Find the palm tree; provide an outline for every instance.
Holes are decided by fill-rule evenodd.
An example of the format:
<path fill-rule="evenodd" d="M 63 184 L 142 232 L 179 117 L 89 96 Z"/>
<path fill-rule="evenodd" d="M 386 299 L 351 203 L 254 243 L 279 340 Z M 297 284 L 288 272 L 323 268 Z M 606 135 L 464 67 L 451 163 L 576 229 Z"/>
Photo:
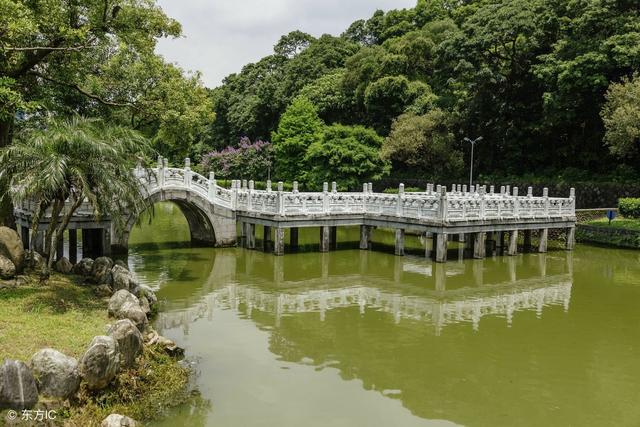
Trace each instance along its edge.
<path fill-rule="evenodd" d="M 151 152 L 149 142 L 138 133 L 130 129 L 105 123 L 101 120 L 76 116 L 69 119 L 49 119 L 45 126 L 29 129 L 10 146 L 0 150 L 0 180 L 5 179 L 9 181 L 9 192 L 0 197 L 10 197 L 15 204 L 28 200 L 35 202 L 36 210 L 33 215 L 31 227 L 32 233 L 30 248 L 34 247 L 37 228 L 41 217 L 50 209 L 51 221 L 45 233 L 44 253 L 48 257 L 47 268 L 51 269 L 56 247 L 75 212 L 85 200 L 93 207 L 95 217 L 109 216 L 117 228 L 124 227 L 126 213 L 138 214 L 147 208 L 138 179 L 133 175 L 133 166 L 144 162 Z"/>

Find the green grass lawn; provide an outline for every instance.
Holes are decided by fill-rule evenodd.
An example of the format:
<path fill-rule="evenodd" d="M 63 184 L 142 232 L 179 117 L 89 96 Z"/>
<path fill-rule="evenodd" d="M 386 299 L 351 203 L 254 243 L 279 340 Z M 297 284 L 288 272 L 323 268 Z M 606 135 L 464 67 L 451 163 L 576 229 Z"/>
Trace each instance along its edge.
<path fill-rule="evenodd" d="M 589 225 L 599 226 L 633 230 L 636 231 L 640 231 L 640 219 L 635 219 L 617 218 L 612 221 L 609 226 L 609 220 L 606 218 L 601 218 L 584 222 L 584 224 Z"/>
<path fill-rule="evenodd" d="M 45 284 L 40 284 L 37 279 L 29 277 L 24 285 L 0 287 L 0 361 L 6 358 L 17 359 L 28 362 L 33 354 L 43 348 L 49 347 L 76 358 L 80 357 L 94 336 L 105 334 L 105 327 L 108 322 L 106 306 L 107 302 L 96 297 L 92 292 L 90 287 L 82 287 L 75 283 L 71 277 L 56 274 Z"/>

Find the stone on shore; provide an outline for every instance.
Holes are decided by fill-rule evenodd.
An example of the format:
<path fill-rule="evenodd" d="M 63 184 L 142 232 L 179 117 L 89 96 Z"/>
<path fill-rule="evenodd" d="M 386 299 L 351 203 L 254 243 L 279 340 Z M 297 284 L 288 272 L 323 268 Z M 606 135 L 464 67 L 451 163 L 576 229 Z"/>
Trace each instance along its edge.
<path fill-rule="evenodd" d="M 145 285 L 139 285 L 136 289 L 135 295 L 139 298 L 145 297 L 152 308 L 157 305 L 158 300 L 156 295 L 154 291 L 149 287 Z"/>
<path fill-rule="evenodd" d="M 147 316 L 142 308 L 139 303 L 135 303 L 131 301 L 128 301 L 123 304 L 120 309 L 116 314 L 115 317 L 119 319 L 128 319 L 132 321 L 136 326 L 140 332 L 144 332 L 148 322 Z"/>
<path fill-rule="evenodd" d="M 82 276 L 90 276 L 92 271 L 93 261 L 94 263 L 93 259 L 89 258 L 84 258 L 74 266 L 72 270 L 73 273 Z"/>
<path fill-rule="evenodd" d="M 108 304 L 108 312 L 109 316 L 116 317 L 117 313 L 121 310 L 122 306 L 127 302 L 132 302 L 139 306 L 139 301 L 137 297 L 125 289 L 120 289 L 115 292 L 111 297 Z"/>
<path fill-rule="evenodd" d="M 113 260 L 108 257 L 99 257 L 94 260 L 91 271 L 92 280 L 97 284 L 112 284 L 112 277 L 111 270 L 113 266 Z"/>
<path fill-rule="evenodd" d="M 57 350 L 47 348 L 39 351 L 32 356 L 30 363 L 39 393 L 45 396 L 64 399 L 68 398 L 75 394 L 79 387 L 80 383 L 80 376 L 78 368 L 78 363 L 76 359 L 65 355 Z"/>
<path fill-rule="evenodd" d="M 105 418 L 101 423 L 101 427 L 135 427 L 138 425 L 135 420 L 129 417 L 118 414 L 111 414 Z"/>
<path fill-rule="evenodd" d="M 127 367 L 131 367 L 135 365 L 136 357 L 142 353 L 143 349 L 143 338 L 140 332 L 134 323 L 129 319 L 120 319 L 108 329 L 108 334 L 118 342 L 118 347 L 122 366 Z"/>
<path fill-rule="evenodd" d="M 25 253 L 21 238 L 16 231 L 8 227 L 2 226 L 0 229 L 0 254 L 10 259 L 16 268 L 17 272 L 21 272 L 24 265 Z"/>
<path fill-rule="evenodd" d="M 137 286 L 137 282 L 135 278 L 131 272 L 124 267 L 120 265 L 115 265 L 111 270 L 112 279 L 114 291 L 115 290 L 125 289 L 129 291 Z"/>
<path fill-rule="evenodd" d="M 72 270 L 73 266 L 69 260 L 65 257 L 63 257 L 55 263 L 55 270 L 63 274 L 69 274 Z"/>
<path fill-rule="evenodd" d="M 24 362 L 16 360 L 5 359 L 3 364 L 0 367 L 0 410 L 10 408 L 15 410 L 30 409 L 38 402 L 38 394 L 35 380 L 32 371 Z"/>
<path fill-rule="evenodd" d="M 95 336 L 91 342 L 87 350 L 80 360 L 79 368 L 81 377 L 86 382 L 88 387 L 95 390 L 104 388 L 115 378 L 120 366 L 120 358 L 117 340 L 109 336 Z"/>
<path fill-rule="evenodd" d="M 113 293 L 113 291 L 110 285 L 106 284 L 102 284 L 102 285 L 97 286 L 94 291 L 97 296 L 102 298 L 103 297 L 110 297 Z"/>
<path fill-rule="evenodd" d="M 0 255 L 0 279 L 11 279 L 15 277 L 16 273 L 16 268 L 13 262 L 7 257 L 3 255 Z"/>

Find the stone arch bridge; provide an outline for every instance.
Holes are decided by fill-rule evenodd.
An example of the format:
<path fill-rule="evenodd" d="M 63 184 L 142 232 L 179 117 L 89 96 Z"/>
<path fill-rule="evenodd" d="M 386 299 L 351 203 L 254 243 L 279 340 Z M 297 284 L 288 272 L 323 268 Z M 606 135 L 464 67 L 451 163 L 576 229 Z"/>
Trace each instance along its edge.
<path fill-rule="evenodd" d="M 531 186 L 525 194 L 520 194 L 519 188 L 454 185 L 450 188 L 428 183 L 424 192 L 405 192 L 401 183 L 397 194 L 373 193 L 371 182 L 363 184 L 361 192 L 338 192 L 335 183 L 324 183 L 322 192 L 300 192 L 295 181 L 292 191 L 284 191 L 282 182 L 277 182 L 276 189 L 269 180 L 264 191 L 256 189 L 253 181 L 233 180 L 229 189 L 219 186 L 212 172 L 208 178 L 191 170 L 188 158 L 183 168 L 168 167 L 166 159 L 159 158 L 156 168 L 134 170 L 149 202 L 172 201 L 181 209 L 190 227 L 192 242 L 214 246 L 232 246 L 238 243 L 238 223 L 243 246 L 255 250 L 256 227 L 263 227 L 263 241 L 272 243 L 274 255 L 283 255 L 285 250 L 285 229 L 290 229 L 290 248 L 297 248 L 299 227 L 320 227 L 320 251 L 328 251 L 334 246 L 337 226 L 360 226 L 360 249 L 371 249 L 371 231 L 377 227 L 395 229 L 395 255 L 404 255 L 404 231 L 416 232 L 433 238 L 431 246 L 424 253 L 439 262 L 446 262 L 448 241 L 463 242 L 475 258 L 484 258 L 488 250 L 499 250 L 511 256 L 518 252 L 519 233 L 524 234 L 524 248 L 531 246 L 531 231 L 538 231 L 537 251 L 546 253 L 549 228 L 566 230 L 566 248 L 572 249 L 575 242 L 575 190 L 571 190 L 569 197 L 550 197 L 546 188 L 541 195 L 533 196 Z M 127 249 L 129 233 L 139 218 L 129 217 L 126 230 L 117 234 L 108 217 L 98 221 L 94 218 L 91 206 L 87 203 L 79 208 L 69 226 L 69 259 L 76 259 L 77 230 L 82 229 L 83 251 L 84 256 L 97 256 Z M 15 207 L 16 221 L 26 244 L 33 206 L 28 202 Z M 43 233 L 50 219 L 50 213 L 41 220 L 39 233 Z M 62 244 L 58 249 L 58 256 L 62 257 Z"/>

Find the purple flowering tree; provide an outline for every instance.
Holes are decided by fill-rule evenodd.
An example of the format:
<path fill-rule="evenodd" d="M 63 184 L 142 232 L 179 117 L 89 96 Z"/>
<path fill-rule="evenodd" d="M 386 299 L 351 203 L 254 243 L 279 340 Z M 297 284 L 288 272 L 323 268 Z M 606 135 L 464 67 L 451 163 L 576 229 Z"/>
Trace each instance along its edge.
<path fill-rule="evenodd" d="M 218 178 L 230 179 L 243 179 L 266 180 L 268 176 L 271 166 L 271 160 L 272 144 L 269 142 L 258 140 L 252 143 L 248 137 L 242 137 L 237 146 L 229 146 L 222 150 L 209 152 L 203 156 L 200 165 L 203 173 L 214 172 Z"/>

